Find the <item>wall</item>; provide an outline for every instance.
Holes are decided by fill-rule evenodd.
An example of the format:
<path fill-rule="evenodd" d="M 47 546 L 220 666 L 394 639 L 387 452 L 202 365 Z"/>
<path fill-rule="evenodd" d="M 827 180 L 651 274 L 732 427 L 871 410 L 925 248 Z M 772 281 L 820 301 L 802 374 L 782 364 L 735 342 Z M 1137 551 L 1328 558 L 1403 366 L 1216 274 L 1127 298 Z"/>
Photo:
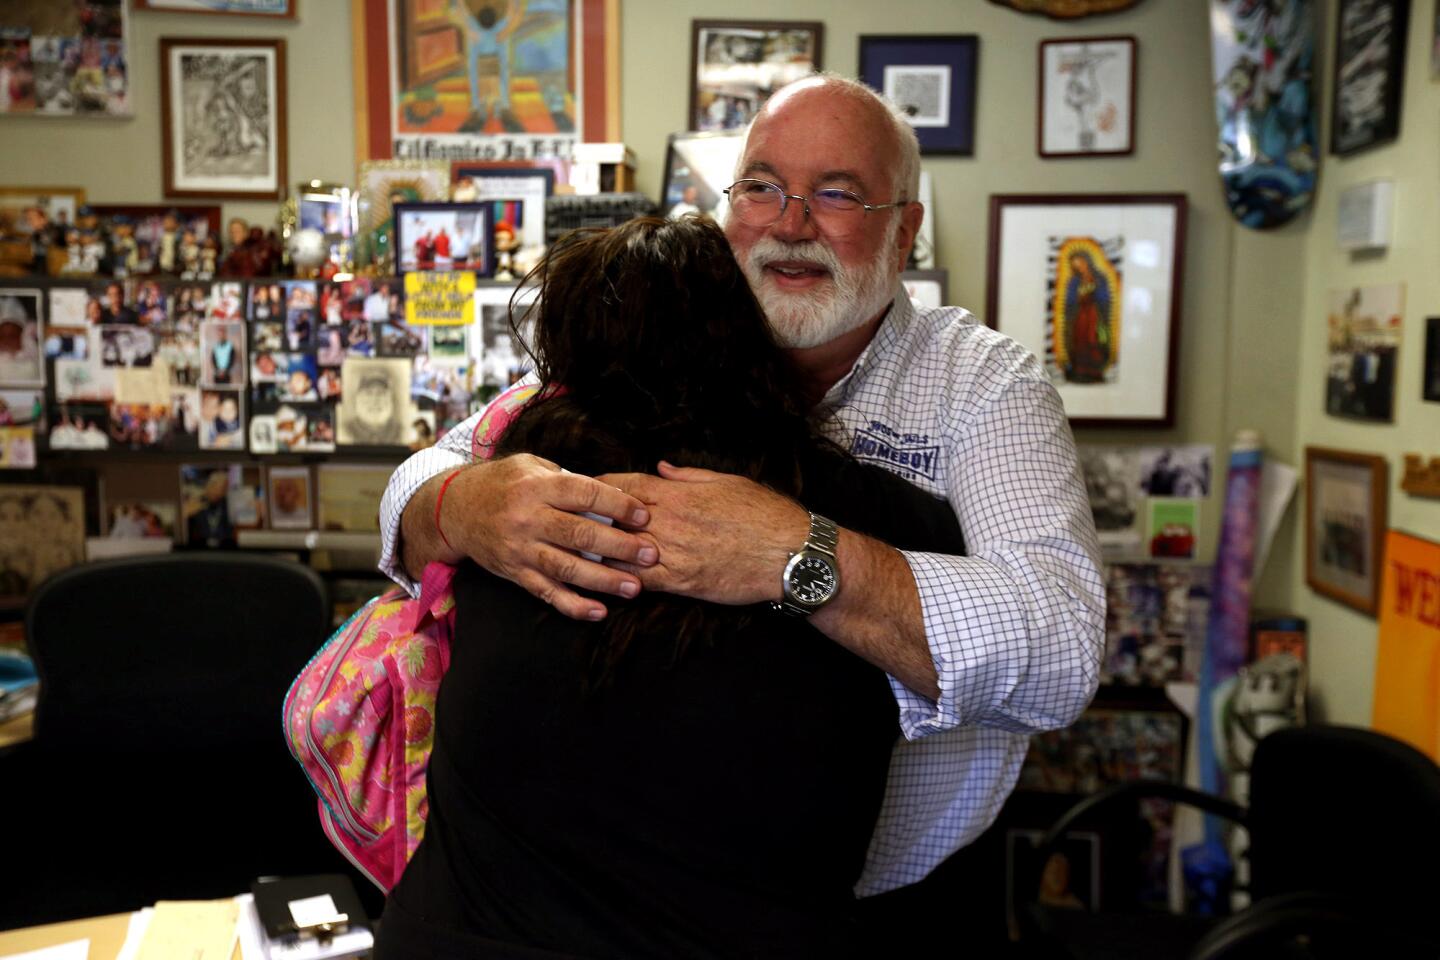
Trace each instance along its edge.
<path fill-rule="evenodd" d="M 1405 452 L 1440 455 L 1440 405 L 1421 400 L 1424 317 L 1440 313 L 1440 272 L 1436 268 L 1436 253 L 1440 248 L 1440 192 L 1437 188 L 1436 157 L 1440 154 L 1440 90 L 1430 76 L 1431 3 L 1416 3 L 1412 8 L 1400 138 L 1393 143 L 1349 158 L 1327 157 L 1312 227 L 1303 240 L 1303 331 L 1297 357 L 1299 372 L 1293 400 L 1297 421 L 1297 446 L 1314 445 L 1384 455 L 1389 463 L 1389 526 L 1434 540 L 1440 539 L 1440 501 L 1413 497 L 1398 489 Z M 1407 284 L 1393 425 L 1346 420 L 1326 415 L 1324 408 L 1327 350 L 1327 299 L 1330 289 L 1400 281 Z M 1327 716 L 1340 722 L 1369 724 L 1377 631 L 1374 620 L 1312 592 L 1304 585 L 1303 530 L 1297 524 L 1290 537 L 1292 607 L 1311 621 L 1313 686 Z M 1344 187 L 1379 178 L 1395 180 L 1396 197 L 1392 247 L 1383 255 L 1352 256 L 1337 250 L 1335 239 L 1338 198 Z M 1336 4 L 1326 3 L 1327 50 L 1333 49 Z M 1277 354 L 1274 361 L 1290 365 L 1289 354 Z"/>
<path fill-rule="evenodd" d="M 1202 442 L 1223 450 L 1238 427 L 1260 428 L 1274 457 L 1299 465 L 1303 445 L 1313 443 L 1386 453 L 1397 471 L 1403 451 L 1439 452 L 1440 407 L 1418 401 L 1422 319 L 1440 299 L 1440 276 L 1432 262 L 1440 231 L 1434 164 L 1440 131 L 1425 45 L 1431 4 L 1414 5 L 1402 139 L 1349 161 L 1325 156 L 1315 210 L 1280 231 L 1259 234 L 1233 225 L 1217 182 L 1207 5 L 1199 0 L 1149 0 L 1124 13 L 1069 25 L 1022 15 L 981 0 L 890 0 L 882 4 L 842 4 L 819 0 L 732 0 L 724 5 L 687 0 L 622 0 L 622 136 L 636 150 L 641 190 L 658 196 L 667 135 L 682 126 L 687 112 L 691 18 L 816 19 L 825 22 L 825 66 L 852 74 L 860 33 L 974 33 L 981 36 L 977 152 L 973 158 L 930 158 L 939 264 L 950 271 L 951 300 L 977 311 L 983 308 L 988 196 L 998 192 L 1184 192 L 1190 197 L 1177 423 L 1170 431 L 1085 431 L 1081 442 Z M 82 184 L 95 201 L 161 202 L 158 41 L 159 36 L 281 36 L 289 46 L 290 182 L 312 177 L 347 182 L 354 178 L 354 148 L 349 4 L 341 0 L 305 0 L 299 22 L 132 13 L 132 91 L 137 117 L 126 121 L 6 119 L 0 125 L 0 181 L 19 184 Z M 1129 159 L 1042 161 L 1035 155 L 1036 45 L 1042 38 L 1133 33 L 1139 40 L 1136 153 Z M 1399 410 L 1395 426 L 1348 423 L 1323 414 L 1325 291 L 1332 285 L 1395 280 L 1409 282 Z M 1368 720 L 1376 624 L 1314 594 L 1303 585 L 1302 535 L 1293 509 L 1256 590 L 1261 605 L 1290 607 L 1310 617 L 1315 641 L 1313 684 L 1332 718 L 1353 722 Z M 1339 187 L 1378 176 L 1395 176 L 1399 192 L 1395 245 L 1387 257 L 1356 262 L 1334 251 L 1333 231 Z M 1391 523 L 1433 537 L 1440 531 L 1440 507 L 1392 490 Z M 273 204 L 226 204 L 226 212 L 268 222 Z M 1333 40 L 1334 1 L 1323 3 L 1322 71 Z M 1204 513 L 1207 550 L 1213 550 L 1220 500 L 1218 492 Z"/>
<path fill-rule="evenodd" d="M 349 184 L 354 178 L 354 141 L 349 3 L 345 0 L 309 0 L 300 4 L 301 20 L 281 22 L 267 18 L 175 14 L 130 11 L 130 94 L 134 115 L 131 119 L 95 119 L 7 117 L 0 124 L 0 176 L 4 183 L 85 187 L 89 201 L 103 203 L 163 203 L 159 37 L 280 37 L 286 41 L 288 72 L 288 168 L 290 183 L 315 178 Z M 277 203 L 226 203 L 224 213 L 268 225 L 275 220 Z"/>

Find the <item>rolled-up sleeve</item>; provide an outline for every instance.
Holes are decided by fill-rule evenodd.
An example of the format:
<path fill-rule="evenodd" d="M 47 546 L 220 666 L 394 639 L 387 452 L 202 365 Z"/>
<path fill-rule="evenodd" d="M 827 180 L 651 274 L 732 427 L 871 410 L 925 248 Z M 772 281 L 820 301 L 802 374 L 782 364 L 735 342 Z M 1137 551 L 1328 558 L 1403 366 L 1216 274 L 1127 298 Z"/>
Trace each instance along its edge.
<path fill-rule="evenodd" d="M 1091 510 L 1077 463 L 1074 442 L 1059 397 L 1028 353 L 999 350 L 955 404 L 954 462 L 948 477 L 948 493 L 966 538 L 967 556 L 905 553 L 920 594 L 926 633 L 939 680 L 940 698 L 934 702 L 891 678 L 906 738 L 915 739 L 964 724 L 1028 733 L 1066 726 L 1084 709 L 1096 691 L 1105 639 L 1105 588 Z"/>

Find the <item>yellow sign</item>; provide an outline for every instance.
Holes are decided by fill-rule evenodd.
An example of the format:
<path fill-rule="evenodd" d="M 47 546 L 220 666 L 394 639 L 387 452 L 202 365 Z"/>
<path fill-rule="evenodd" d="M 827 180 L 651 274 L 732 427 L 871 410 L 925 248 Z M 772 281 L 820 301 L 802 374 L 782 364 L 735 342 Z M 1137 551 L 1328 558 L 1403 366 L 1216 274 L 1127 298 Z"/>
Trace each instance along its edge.
<path fill-rule="evenodd" d="M 1380 731 L 1404 740 L 1440 761 L 1440 544 L 1391 530 L 1387 536 L 1379 618 L 1379 644 L 1374 688 L 1373 726 Z"/>
<path fill-rule="evenodd" d="M 474 322 L 475 312 L 474 301 L 475 275 L 468 271 L 448 272 L 411 272 L 405 274 L 405 307 L 406 323 L 413 325 L 468 325 Z"/>

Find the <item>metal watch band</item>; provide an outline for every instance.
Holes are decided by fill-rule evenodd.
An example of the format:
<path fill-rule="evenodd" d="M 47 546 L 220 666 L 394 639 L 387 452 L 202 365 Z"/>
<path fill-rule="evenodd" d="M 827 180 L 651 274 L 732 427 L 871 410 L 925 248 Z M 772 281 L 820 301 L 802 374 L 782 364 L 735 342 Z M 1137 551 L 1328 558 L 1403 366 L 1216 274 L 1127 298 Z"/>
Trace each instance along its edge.
<path fill-rule="evenodd" d="M 821 553 L 830 558 L 832 564 L 836 562 L 836 552 L 838 544 L 838 527 L 826 517 L 810 512 L 810 529 L 806 542 L 798 552 L 790 554 L 792 558 L 799 553 L 810 551 Z M 782 581 L 782 600 L 772 601 L 770 605 L 772 610 L 800 617 L 807 617 L 818 608 L 801 605 L 794 602 L 785 593 L 785 585 Z"/>
<path fill-rule="evenodd" d="M 808 539 L 803 549 L 813 549 L 834 557 L 838 543 L 838 530 L 835 524 L 828 519 L 812 512 L 810 516 L 810 527 Z"/>

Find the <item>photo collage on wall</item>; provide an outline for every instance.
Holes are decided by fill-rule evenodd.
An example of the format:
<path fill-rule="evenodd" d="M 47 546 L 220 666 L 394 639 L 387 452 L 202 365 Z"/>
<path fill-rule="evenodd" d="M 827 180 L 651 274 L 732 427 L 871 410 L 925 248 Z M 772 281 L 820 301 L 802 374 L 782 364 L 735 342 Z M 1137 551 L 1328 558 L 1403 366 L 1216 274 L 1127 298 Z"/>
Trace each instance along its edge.
<path fill-rule="evenodd" d="M 249 449 L 254 453 L 328 452 L 344 446 L 424 446 L 435 436 L 435 399 L 418 386 L 417 366 L 429 371 L 430 338 L 426 328 L 405 324 L 400 281 L 393 279 L 356 279 L 331 283 L 296 279 L 250 284 L 246 314 L 249 324 L 251 417 L 249 423 Z"/>
<path fill-rule="evenodd" d="M 1210 496 L 1215 449 L 1208 445 L 1186 445 L 1149 447 L 1080 445 L 1078 450 L 1103 555 L 1108 559 L 1144 559 L 1192 561 L 1199 557 L 1201 500 Z"/>
<path fill-rule="evenodd" d="M 244 381 L 236 364 L 244 349 L 241 327 L 243 287 L 238 283 L 174 283 L 151 280 L 102 280 L 83 286 L 53 286 L 48 292 L 49 321 L 44 331 L 43 353 L 52 366 L 54 403 L 47 427 L 51 449 L 156 449 L 160 450 L 243 449 L 243 400 L 237 388 Z"/>

